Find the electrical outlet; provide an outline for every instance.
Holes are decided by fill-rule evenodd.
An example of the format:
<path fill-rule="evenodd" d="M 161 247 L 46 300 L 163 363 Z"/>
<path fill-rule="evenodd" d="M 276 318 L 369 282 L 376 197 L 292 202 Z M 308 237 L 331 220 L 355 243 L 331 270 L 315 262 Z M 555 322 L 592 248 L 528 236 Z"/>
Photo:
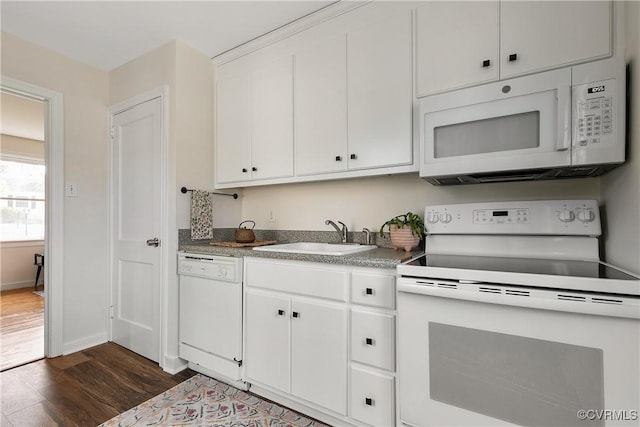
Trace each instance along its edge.
<path fill-rule="evenodd" d="M 65 187 L 66 188 L 65 192 L 67 197 L 78 197 L 78 192 L 77 185 L 74 183 L 67 183 Z"/>
<path fill-rule="evenodd" d="M 270 208 L 268 211 L 267 216 L 267 223 L 275 224 L 276 222 L 276 215 L 275 210 L 274 208 Z"/>

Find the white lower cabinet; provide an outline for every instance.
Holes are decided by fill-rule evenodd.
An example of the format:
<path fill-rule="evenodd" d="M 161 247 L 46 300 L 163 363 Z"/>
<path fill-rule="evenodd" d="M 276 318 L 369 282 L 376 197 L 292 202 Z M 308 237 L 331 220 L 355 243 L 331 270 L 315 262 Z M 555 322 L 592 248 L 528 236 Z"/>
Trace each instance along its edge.
<path fill-rule="evenodd" d="M 326 268 L 336 283 L 326 286 L 316 279 L 319 273 L 317 265 L 272 260 L 268 261 L 248 258 L 245 265 L 246 279 L 245 304 L 245 379 L 250 383 L 268 387 L 341 415 L 347 415 L 348 356 L 347 352 L 348 310 L 346 302 L 348 273 L 343 269 Z M 297 282 L 299 290 L 300 296 L 281 289 L 294 289 Z M 341 285 L 342 291 L 336 293 Z M 286 273 L 289 267 L 291 274 Z"/>
<path fill-rule="evenodd" d="M 269 398 L 333 425 L 354 425 L 395 426 L 395 270 L 387 270 L 315 263 L 257 258 L 245 258 L 244 363 L 244 379 Z"/>
<path fill-rule="evenodd" d="M 357 420 L 373 426 L 391 426 L 395 425 L 395 377 L 393 375 L 366 370 L 357 366 L 352 366 L 350 371 L 351 389 L 350 397 L 351 403 L 351 417 Z"/>

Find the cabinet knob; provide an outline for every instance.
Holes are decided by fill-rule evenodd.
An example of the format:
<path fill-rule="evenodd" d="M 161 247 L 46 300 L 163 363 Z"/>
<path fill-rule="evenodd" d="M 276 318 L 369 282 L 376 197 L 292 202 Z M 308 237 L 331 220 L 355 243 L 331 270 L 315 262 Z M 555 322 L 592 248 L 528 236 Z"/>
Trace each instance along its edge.
<path fill-rule="evenodd" d="M 374 293 L 372 288 L 366 288 L 365 290 L 365 294 L 368 295 L 373 295 L 373 293 Z"/>
<path fill-rule="evenodd" d="M 335 161 L 340 162 L 338 161 L 342 161 L 342 156 L 335 156 Z"/>
<path fill-rule="evenodd" d="M 292 312 L 292 316 L 295 318 L 299 318 L 300 317 L 300 313 L 298 312 L 294 312 L 296 311 Z"/>
<path fill-rule="evenodd" d="M 508 61 L 510 62 L 514 62 L 518 60 L 518 55 L 517 53 L 513 53 L 508 56 Z"/>
<path fill-rule="evenodd" d="M 283 316 L 285 313 L 285 311 L 280 309 L 277 312 L 278 315 Z"/>
<path fill-rule="evenodd" d="M 257 171 L 257 168 L 256 167 L 252 167 L 252 171 L 255 171 L 253 172 Z"/>
<path fill-rule="evenodd" d="M 375 404 L 373 399 L 368 397 L 366 398 L 365 399 L 365 404 L 368 406 L 374 406 Z"/>
<path fill-rule="evenodd" d="M 350 154 L 350 159 L 354 160 L 357 159 L 357 154 Z"/>
<path fill-rule="evenodd" d="M 246 168 L 242 168 L 242 172 L 245 173 L 249 172 L 248 171 Z"/>
<path fill-rule="evenodd" d="M 484 68 L 486 68 L 491 66 L 491 61 L 489 59 L 485 59 L 484 61 L 483 59 L 482 66 Z"/>
<path fill-rule="evenodd" d="M 366 344 L 372 346 L 374 345 L 374 339 L 370 338 L 366 338 L 365 341 Z"/>

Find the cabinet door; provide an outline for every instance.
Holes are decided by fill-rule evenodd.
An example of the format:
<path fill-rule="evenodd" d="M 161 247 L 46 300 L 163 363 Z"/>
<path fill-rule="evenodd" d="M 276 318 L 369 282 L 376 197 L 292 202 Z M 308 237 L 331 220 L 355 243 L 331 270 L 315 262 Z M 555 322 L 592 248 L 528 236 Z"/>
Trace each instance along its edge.
<path fill-rule="evenodd" d="M 291 393 L 296 396 L 339 413 L 346 415 L 347 397 L 347 309 L 342 305 L 318 302 L 312 302 L 293 300 L 291 326 L 292 337 L 291 362 Z"/>
<path fill-rule="evenodd" d="M 292 58 L 290 56 L 254 71 L 252 75 L 251 124 L 251 161 L 252 179 L 263 179 L 289 177 L 293 175 L 293 87 Z"/>
<path fill-rule="evenodd" d="M 251 117 L 251 83 L 250 74 L 221 78 L 216 84 L 216 148 L 215 152 L 216 182 L 221 183 L 248 181 L 251 176 L 250 171 Z"/>
<path fill-rule="evenodd" d="M 531 72 L 610 56 L 612 51 L 612 3 L 607 1 L 502 1 L 501 6 L 501 78 L 508 77 Z M 510 55 L 517 55 L 516 60 L 510 61 Z"/>
<path fill-rule="evenodd" d="M 290 299 L 256 293 L 247 290 L 245 306 L 245 356 L 244 360 L 245 372 L 248 381 L 255 381 L 272 387 L 288 393 L 290 389 L 290 361 L 289 357 L 290 341 Z"/>
<path fill-rule="evenodd" d="M 305 175 L 341 171 L 346 170 L 347 160 L 347 100 L 346 77 L 346 35 L 321 42 L 295 55 L 295 153 L 296 175 Z"/>
<path fill-rule="evenodd" d="M 360 169 L 411 164 L 412 160 L 412 19 L 410 11 L 404 11 L 380 21 L 362 27 L 347 34 L 348 140 L 349 169 Z"/>
<path fill-rule="evenodd" d="M 498 22 L 499 6 L 498 1 L 429 1 L 417 9 L 416 27 L 416 80 L 418 97 L 453 89 L 496 80 L 499 76 L 498 56 L 499 42 Z"/>

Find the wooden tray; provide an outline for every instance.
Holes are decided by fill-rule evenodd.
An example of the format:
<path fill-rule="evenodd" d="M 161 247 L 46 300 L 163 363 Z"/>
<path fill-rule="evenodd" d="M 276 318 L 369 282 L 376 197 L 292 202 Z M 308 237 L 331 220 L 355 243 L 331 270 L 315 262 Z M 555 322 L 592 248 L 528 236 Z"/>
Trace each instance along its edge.
<path fill-rule="evenodd" d="M 240 243 L 233 241 L 211 241 L 209 244 L 213 246 L 230 247 L 234 248 L 247 247 L 252 247 L 268 245 L 277 243 L 277 240 L 263 240 L 261 241 L 256 241 L 249 243 Z"/>

